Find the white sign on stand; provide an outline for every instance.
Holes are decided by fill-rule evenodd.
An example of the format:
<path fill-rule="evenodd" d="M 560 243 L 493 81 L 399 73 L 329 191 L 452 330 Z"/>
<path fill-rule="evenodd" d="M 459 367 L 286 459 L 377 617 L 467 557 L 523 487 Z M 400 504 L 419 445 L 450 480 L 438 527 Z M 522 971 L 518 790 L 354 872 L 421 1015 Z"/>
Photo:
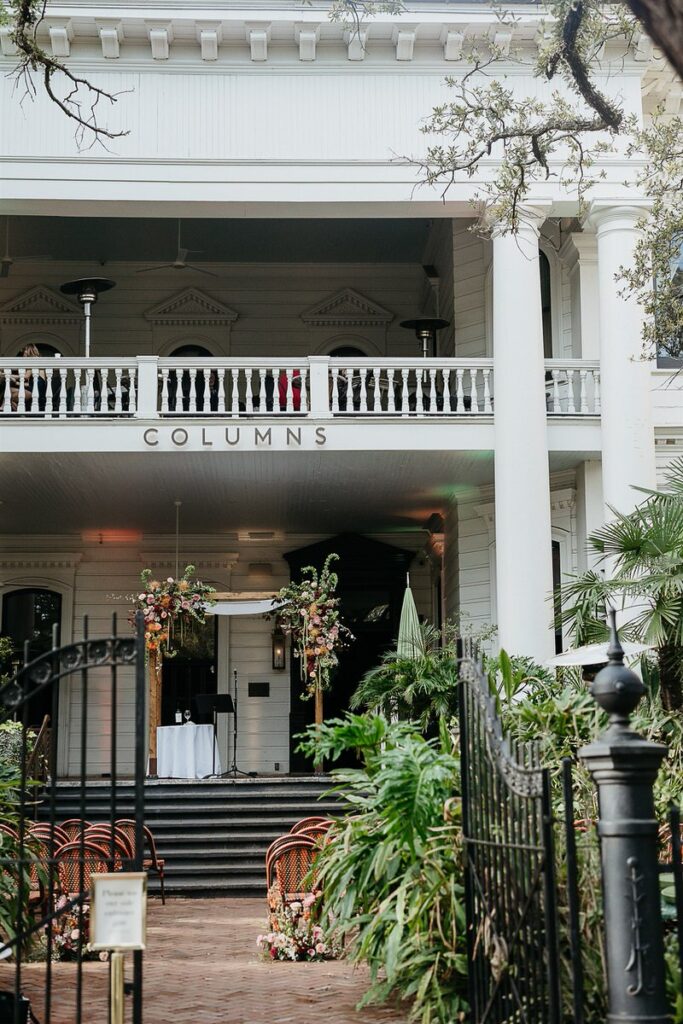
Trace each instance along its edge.
<path fill-rule="evenodd" d="M 91 875 L 90 946 L 91 950 L 145 950 L 146 940 L 147 876 L 145 872 L 118 872 Z"/>

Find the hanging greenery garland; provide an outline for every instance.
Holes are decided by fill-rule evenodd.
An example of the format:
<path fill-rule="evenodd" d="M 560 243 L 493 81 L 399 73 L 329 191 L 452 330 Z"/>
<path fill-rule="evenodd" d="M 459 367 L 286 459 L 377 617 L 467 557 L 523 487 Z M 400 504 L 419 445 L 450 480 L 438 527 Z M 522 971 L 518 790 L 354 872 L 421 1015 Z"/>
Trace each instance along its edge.
<path fill-rule="evenodd" d="M 301 677 L 306 683 L 303 699 L 311 698 L 319 691 L 329 689 L 331 672 L 338 665 L 338 651 L 347 646 L 355 638 L 351 632 L 340 620 L 339 609 L 340 600 L 336 593 L 338 582 L 338 575 L 329 568 L 340 557 L 333 553 L 327 556 L 321 573 L 313 566 L 303 567 L 301 583 L 292 582 L 280 590 L 274 602 L 276 606 L 275 615 L 278 626 L 292 638 L 294 658 L 299 659 Z"/>

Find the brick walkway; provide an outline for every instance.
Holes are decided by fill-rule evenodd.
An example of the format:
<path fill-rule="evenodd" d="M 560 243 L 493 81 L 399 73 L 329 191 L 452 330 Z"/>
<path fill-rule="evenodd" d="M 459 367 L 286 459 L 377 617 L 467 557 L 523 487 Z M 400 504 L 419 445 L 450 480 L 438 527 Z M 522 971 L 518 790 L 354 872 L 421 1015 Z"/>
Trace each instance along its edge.
<path fill-rule="evenodd" d="M 165 908 L 156 900 L 150 902 L 147 951 L 145 958 L 144 1024 L 341 1024 L 404 1024 L 408 1016 L 388 1007 L 357 1012 L 354 1007 L 364 992 L 366 973 L 342 961 L 311 964 L 269 963 L 259 957 L 255 943 L 256 936 L 265 929 L 264 901 L 241 899 L 192 900 L 168 899 Z M 108 973 L 106 965 L 88 962 L 84 967 L 83 1024 L 107 1024 L 107 994 Z M 74 967 L 66 963 L 54 966 L 52 1024 L 75 1024 Z M 38 1018 L 43 1024 L 42 976 L 45 968 L 40 965 L 25 965 L 23 990 L 31 999 Z M 0 965 L 0 987 L 10 987 L 9 966 Z"/>

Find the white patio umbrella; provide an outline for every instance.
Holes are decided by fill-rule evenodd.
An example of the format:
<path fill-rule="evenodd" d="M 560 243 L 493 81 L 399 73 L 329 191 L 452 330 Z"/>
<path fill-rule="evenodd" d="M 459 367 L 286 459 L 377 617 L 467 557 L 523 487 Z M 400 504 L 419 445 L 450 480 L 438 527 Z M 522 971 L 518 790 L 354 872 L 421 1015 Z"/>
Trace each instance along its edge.
<path fill-rule="evenodd" d="M 423 636 L 421 630 L 417 611 L 410 585 L 409 573 L 407 574 L 406 587 L 402 606 L 397 643 L 397 654 L 399 658 L 416 659 L 424 655 L 425 651 Z"/>
<path fill-rule="evenodd" d="M 546 664 L 551 667 L 593 665 L 600 664 L 608 662 L 607 650 L 609 643 L 606 639 L 605 641 L 582 646 L 562 653 L 548 660 Z M 636 657 L 645 651 L 652 649 L 653 645 L 624 641 L 620 641 L 625 657 L 631 659 Z"/>

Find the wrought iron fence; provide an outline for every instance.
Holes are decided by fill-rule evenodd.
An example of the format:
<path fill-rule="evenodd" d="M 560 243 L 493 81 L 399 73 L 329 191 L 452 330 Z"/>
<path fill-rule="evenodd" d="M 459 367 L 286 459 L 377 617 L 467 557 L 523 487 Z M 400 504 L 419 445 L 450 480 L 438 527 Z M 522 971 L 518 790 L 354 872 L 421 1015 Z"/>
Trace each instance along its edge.
<path fill-rule="evenodd" d="M 23 667 L 0 691 L 0 722 L 16 721 L 20 739 L 16 767 L 0 777 L 0 962 L 0 1020 L 17 1024 L 33 1021 L 50 1024 L 55 1016 L 78 1024 L 93 1019 L 88 985 L 93 983 L 94 973 L 83 974 L 83 960 L 86 952 L 90 874 L 97 871 L 141 870 L 144 862 L 144 720 L 145 708 L 144 629 L 139 615 L 135 635 L 119 635 L 114 615 L 110 637 L 90 639 L 85 617 L 80 641 L 60 647 L 55 629 L 51 651 L 29 662 L 26 646 Z M 87 836 L 89 746 L 88 714 L 94 673 L 100 684 L 98 698 L 107 693 L 110 707 L 109 798 L 106 819 Z M 72 682 L 80 685 L 80 749 L 76 754 L 77 770 L 69 776 L 70 793 L 76 795 L 79 816 L 70 823 L 61 822 L 58 814 L 60 690 Z M 135 729 L 133 818 L 127 805 L 128 830 L 122 826 L 118 755 L 121 669 L 134 676 Z M 43 747 L 44 732 L 36 751 L 29 726 L 31 702 L 47 692 L 51 702 L 49 748 Z M 135 952 L 131 986 L 133 1024 L 142 1024 L 142 952 Z M 65 980 L 63 970 L 57 979 L 53 961 L 67 948 L 73 963 Z M 47 749 L 48 764 L 38 764 Z"/>

